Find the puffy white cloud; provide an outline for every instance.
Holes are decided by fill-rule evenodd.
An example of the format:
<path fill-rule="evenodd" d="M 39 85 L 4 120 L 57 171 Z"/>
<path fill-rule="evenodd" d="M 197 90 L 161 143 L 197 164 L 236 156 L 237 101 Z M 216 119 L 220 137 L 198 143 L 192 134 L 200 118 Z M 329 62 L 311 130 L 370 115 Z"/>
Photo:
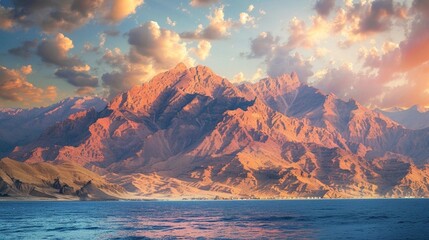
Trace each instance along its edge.
<path fill-rule="evenodd" d="M 152 64 L 157 68 L 170 68 L 174 66 L 179 62 L 183 62 L 188 60 L 188 53 L 186 43 L 184 43 L 179 35 L 173 31 L 162 29 L 160 27 L 156 22 L 150 21 L 136 28 L 130 30 L 128 34 L 128 42 L 131 46 L 130 53 L 131 60 L 134 62 L 139 62 Z"/>
<path fill-rule="evenodd" d="M 252 82 L 255 82 L 261 79 L 264 75 L 264 70 L 263 72 L 262 68 L 258 68 L 254 74 L 253 75 L 251 79 Z"/>
<path fill-rule="evenodd" d="M 219 39 L 227 37 L 230 35 L 230 29 L 233 25 L 233 21 L 230 19 L 225 19 L 224 10 L 224 5 L 214 9 L 211 15 L 207 16 L 209 21 L 209 25 L 205 28 L 201 25 L 193 32 L 185 32 L 180 35 L 184 38 L 197 39 Z"/>
<path fill-rule="evenodd" d="M 312 17 L 312 23 L 310 27 L 306 26 L 305 22 L 295 17 L 290 21 L 289 26 L 289 36 L 287 45 L 292 49 L 297 47 L 312 48 L 319 42 L 324 39 L 328 37 L 331 30 L 330 24 L 323 18 L 319 16 L 314 16 L 316 17 Z"/>
<path fill-rule="evenodd" d="M 241 12 L 239 16 L 239 21 L 242 25 L 251 24 L 249 25 L 254 26 L 255 24 L 255 18 L 249 15 L 249 13 L 243 12 Z"/>
<path fill-rule="evenodd" d="M 198 42 L 197 48 L 192 48 L 191 51 L 195 53 L 198 57 L 199 59 L 204 60 L 209 56 L 212 46 L 210 42 L 206 40 L 202 40 Z"/>
<path fill-rule="evenodd" d="M 231 35 L 231 29 L 235 27 L 239 27 L 247 24 L 248 25 L 255 26 L 255 18 L 244 12 L 241 13 L 238 20 L 234 21 L 231 19 L 225 19 L 224 6 L 222 6 L 213 9 L 213 12 L 207 18 L 209 22 L 208 26 L 205 27 L 201 24 L 198 25 L 197 29 L 192 32 L 184 32 L 179 35 L 183 38 L 190 39 L 200 39 L 213 40 L 226 38 Z"/>
<path fill-rule="evenodd" d="M 57 96 L 56 92 L 56 88 L 53 86 L 49 86 L 45 89 L 39 88 L 35 86 L 31 83 L 26 80 L 26 75 L 31 74 L 32 70 L 31 65 L 21 67 L 21 70 L 9 69 L 3 66 L 0 66 L 0 99 L 13 102 L 22 102 L 28 104 L 34 102 L 41 102 L 45 100 L 54 100 Z"/>
<path fill-rule="evenodd" d="M 245 81 L 246 79 L 243 72 L 240 72 L 234 76 L 232 80 L 233 83 L 239 83 Z"/>
<path fill-rule="evenodd" d="M 252 5 L 252 4 L 248 6 L 247 10 L 248 12 L 252 12 L 254 9 L 255 8 L 254 5 Z"/>

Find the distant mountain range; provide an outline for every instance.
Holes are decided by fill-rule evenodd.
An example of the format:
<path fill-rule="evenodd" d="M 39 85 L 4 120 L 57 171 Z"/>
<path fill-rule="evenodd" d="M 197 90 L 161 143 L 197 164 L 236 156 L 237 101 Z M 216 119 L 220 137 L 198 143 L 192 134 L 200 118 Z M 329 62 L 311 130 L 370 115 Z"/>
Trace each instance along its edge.
<path fill-rule="evenodd" d="M 14 147 L 20 145 L 24 145 L 36 140 L 45 131 L 56 123 L 64 121 L 66 119 L 71 115 L 75 113 L 92 109 L 98 112 L 104 109 L 107 104 L 106 100 L 92 97 L 84 97 L 80 98 L 76 97 L 74 98 L 69 98 L 50 106 L 30 109 L 12 109 L 10 108 L 0 109 L 0 157 L 4 157 L 4 153 L 13 150 Z"/>
<path fill-rule="evenodd" d="M 415 105 L 407 109 L 392 109 L 383 111 L 379 109 L 375 110 L 381 113 L 407 128 L 416 130 L 425 128 L 429 127 L 429 109 Z"/>
<path fill-rule="evenodd" d="M 407 129 L 378 112 L 366 108 L 353 100 L 343 101 L 332 94 L 326 95 L 314 88 L 301 83 L 296 74 L 263 79 L 256 83 L 245 83 L 237 86 L 212 72 L 207 66 L 188 68 L 181 63 L 173 69 L 155 76 L 152 80 L 115 97 L 105 108 L 102 99 L 93 99 L 79 111 L 68 110 L 51 119 L 47 113 L 40 121 L 40 131 L 33 133 L 31 126 L 24 131 L 33 138 L 13 136 L 11 131 L 2 134 L 0 139 L 10 147 L 3 149 L 3 156 L 28 163 L 52 162 L 56 164 L 67 162 L 81 165 L 101 175 L 111 183 L 119 185 L 141 197 L 167 198 L 210 197 L 265 197 L 376 197 L 429 196 L 429 129 L 415 130 Z M 20 117 L 10 114 L 13 110 L 5 110 L 0 125 L 12 129 L 20 129 Z M 66 101 L 55 105 L 52 110 L 65 105 Z"/>

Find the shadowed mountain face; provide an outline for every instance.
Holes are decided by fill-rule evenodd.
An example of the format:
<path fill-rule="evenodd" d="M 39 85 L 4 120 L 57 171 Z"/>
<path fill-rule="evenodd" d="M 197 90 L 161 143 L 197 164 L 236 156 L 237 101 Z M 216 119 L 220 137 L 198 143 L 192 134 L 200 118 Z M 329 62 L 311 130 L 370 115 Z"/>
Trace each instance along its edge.
<path fill-rule="evenodd" d="M 92 109 L 70 115 L 66 120 L 55 124 L 43 132 L 38 139 L 16 148 L 9 155 L 12 159 L 29 162 L 55 161 L 59 162 L 70 161 L 102 173 L 111 181 L 124 186 L 127 190 L 139 192 L 143 196 L 163 197 L 196 196 L 247 196 L 270 197 L 307 196 L 333 197 L 429 195 L 428 184 L 429 132 L 408 130 L 380 114 L 369 110 L 353 100 L 345 102 L 332 95 L 324 95 L 316 89 L 300 83 L 295 74 L 264 79 L 257 83 L 236 86 L 213 73 L 209 68 L 202 66 L 190 68 L 180 64 L 176 68 L 158 75 L 148 82 L 114 98 L 106 108 L 100 111 Z"/>
<path fill-rule="evenodd" d="M 87 97 L 76 97 L 66 99 L 56 104 L 47 107 L 35 108 L 29 110 L 21 109 L 0 109 L 0 157 L 6 156 L 14 147 L 28 144 L 34 141 L 45 131 L 56 123 L 61 122 L 68 118 L 71 114 L 92 109 L 96 111 L 100 111 L 106 107 L 107 103 L 105 100 L 99 98 Z"/>

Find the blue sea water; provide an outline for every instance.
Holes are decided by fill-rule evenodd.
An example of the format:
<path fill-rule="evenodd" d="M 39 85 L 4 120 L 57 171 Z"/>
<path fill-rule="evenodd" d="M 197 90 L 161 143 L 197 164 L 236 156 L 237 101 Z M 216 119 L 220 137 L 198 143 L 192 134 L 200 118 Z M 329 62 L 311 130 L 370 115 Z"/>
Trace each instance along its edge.
<path fill-rule="evenodd" d="M 429 199 L 381 199 L 379 200 L 304 200 L 282 201 L 187 201 L 173 202 L 169 201 L 129 202 L 0 202 L 0 239 L 170 239 L 429 239 Z"/>

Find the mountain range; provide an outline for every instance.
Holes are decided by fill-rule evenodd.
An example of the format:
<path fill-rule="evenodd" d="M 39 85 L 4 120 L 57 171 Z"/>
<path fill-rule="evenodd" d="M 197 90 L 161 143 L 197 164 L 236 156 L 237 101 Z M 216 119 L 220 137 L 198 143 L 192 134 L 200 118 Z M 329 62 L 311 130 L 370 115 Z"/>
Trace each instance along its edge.
<path fill-rule="evenodd" d="M 400 124 L 407 128 L 416 130 L 420 129 L 429 128 L 429 109 L 419 106 L 415 105 L 407 109 L 389 109 L 385 110 L 375 109 L 379 112 L 390 118 Z"/>
<path fill-rule="evenodd" d="M 316 88 L 301 83 L 295 73 L 274 78 L 265 78 L 256 83 L 233 84 L 226 79 L 217 75 L 205 65 L 189 68 L 179 63 L 175 68 L 156 76 L 150 81 L 117 96 L 107 104 L 101 99 L 86 99 L 87 105 L 74 112 L 73 107 L 62 107 L 68 103 L 82 100 L 70 99 L 45 109 L 61 109 L 68 110 L 51 117 L 42 110 L 39 126 L 29 120 L 27 129 L 22 129 L 30 138 L 12 134 L 21 126 L 17 113 L 35 110 L 3 110 L 0 118 L 1 134 L 0 141 L 7 144 L 1 150 L 3 156 L 32 165 L 48 162 L 55 165 L 69 163 L 85 167 L 115 186 L 120 186 L 137 197 L 168 198 L 266 198 L 311 197 L 337 198 L 348 197 L 384 197 L 429 196 L 429 129 L 414 130 L 405 128 L 379 112 L 368 109 L 354 100 L 344 101 L 331 94 L 324 94 Z M 31 132 L 31 125 L 38 126 L 37 132 Z"/>

